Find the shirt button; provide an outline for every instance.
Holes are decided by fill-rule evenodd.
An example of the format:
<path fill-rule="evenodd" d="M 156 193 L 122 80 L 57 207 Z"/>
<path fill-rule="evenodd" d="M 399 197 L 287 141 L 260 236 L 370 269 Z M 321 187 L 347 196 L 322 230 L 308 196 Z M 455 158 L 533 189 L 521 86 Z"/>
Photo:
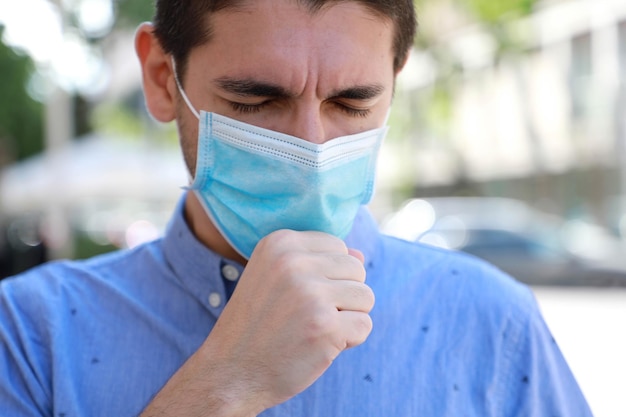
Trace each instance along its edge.
<path fill-rule="evenodd" d="M 238 280 L 239 276 L 240 276 L 239 272 L 236 267 L 232 265 L 227 264 L 222 267 L 222 273 L 224 277 L 228 280 L 233 282 Z"/>
<path fill-rule="evenodd" d="M 220 306 L 222 301 L 221 298 L 220 294 L 216 292 L 214 292 L 210 294 L 208 300 L 211 307 L 216 308 Z"/>

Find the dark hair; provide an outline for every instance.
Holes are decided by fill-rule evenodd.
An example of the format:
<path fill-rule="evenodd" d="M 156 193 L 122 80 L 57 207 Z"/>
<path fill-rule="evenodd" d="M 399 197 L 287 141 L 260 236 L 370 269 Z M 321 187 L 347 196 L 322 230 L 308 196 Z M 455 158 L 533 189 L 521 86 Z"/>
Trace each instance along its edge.
<path fill-rule="evenodd" d="M 154 19 L 155 34 L 165 51 L 173 55 L 177 65 L 177 71 L 181 80 L 184 76 L 189 54 L 192 49 L 209 41 L 211 37 L 210 15 L 221 10 L 238 7 L 250 0 L 156 0 L 156 11 Z M 393 63 L 394 71 L 398 71 L 404 63 L 412 45 L 417 25 L 413 0 L 297 0 L 313 14 L 327 5 L 344 1 L 352 1 L 362 4 L 374 13 L 380 16 L 391 20 L 394 25 L 394 36 L 393 47 L 394 59 Z"/>

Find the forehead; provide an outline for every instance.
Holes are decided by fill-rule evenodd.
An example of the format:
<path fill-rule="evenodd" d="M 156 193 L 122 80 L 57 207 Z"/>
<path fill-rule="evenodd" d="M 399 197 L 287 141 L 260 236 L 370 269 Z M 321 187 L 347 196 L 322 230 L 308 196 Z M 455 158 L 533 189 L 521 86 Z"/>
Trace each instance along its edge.
<path fill-rule="evenodd" d="M 293 0 L 256 0 L 244 2 L 239 6 L 218 11 L 210 17 L 211 36 L 209 42 L 197 48 L 195 61 L 206 70 L 223 71 L 221 75 L 275 79 L 279 78 L 302 88 L 311 76 L 320 81 L 331 76 L 345 78 L 386 77 L 393 73 L 393 31 L 392 22 L 355 1 L 331 2 L 322 8 L 314 11 Z"/>

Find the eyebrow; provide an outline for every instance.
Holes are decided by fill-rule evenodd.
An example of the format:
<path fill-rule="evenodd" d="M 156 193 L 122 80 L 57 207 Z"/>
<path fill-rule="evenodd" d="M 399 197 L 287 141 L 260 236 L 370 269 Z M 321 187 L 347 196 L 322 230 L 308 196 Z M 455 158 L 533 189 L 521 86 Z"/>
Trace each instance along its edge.
<path fill-rule="evenodd" d="M 281 86 L 267 82 L 263 82 L 251 79 L 238 79 L 227 77 L 222 77 L 215 80 L 215 82 L 222 90 L 243 97 L 261 97 L 284 98 L 294 97 L 294 95 Z"/>
<path fill-rule="evenodd" d="M 228 77 L 220 77 L 214 81 L 222 90 L 243 97 L 260 97 L 283 98 L 290 98 L 296 95 L 279 85 L 267 82 L 260 81 L 248 78 L 240 79 Z M 328 98 L 331 99 L 368 100 L 376 97 L 382 94 L 384 90 L 383 85 L 374 84 L 369 85 L 361 85 L 333 91 Z"/>
<path fill-rule="evenodd" d="M 372 99 L 382 94 L 384 90 L 383 86 L 375 84 L 371 85 L 357 86 L 335 91 L 331 94 L 329 98 L 335 99 L 340 98 L 351 100 L 367 100 Z"/>

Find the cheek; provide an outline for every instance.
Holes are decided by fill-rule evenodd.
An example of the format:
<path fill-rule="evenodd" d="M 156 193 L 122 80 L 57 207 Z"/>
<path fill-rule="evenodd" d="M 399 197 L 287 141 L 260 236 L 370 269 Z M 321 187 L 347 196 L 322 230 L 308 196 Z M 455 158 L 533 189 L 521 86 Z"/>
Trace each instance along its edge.
<path fill-rule="evenodd" d="M 192 115 L 191 118 L 181 116 L 179 112 L 177 116 L 177 126 L 180 144 L 186 166 L 192 177 L 195 176 L 196 163 L 197 157 L 198 127 L 197 121 Z"/>

